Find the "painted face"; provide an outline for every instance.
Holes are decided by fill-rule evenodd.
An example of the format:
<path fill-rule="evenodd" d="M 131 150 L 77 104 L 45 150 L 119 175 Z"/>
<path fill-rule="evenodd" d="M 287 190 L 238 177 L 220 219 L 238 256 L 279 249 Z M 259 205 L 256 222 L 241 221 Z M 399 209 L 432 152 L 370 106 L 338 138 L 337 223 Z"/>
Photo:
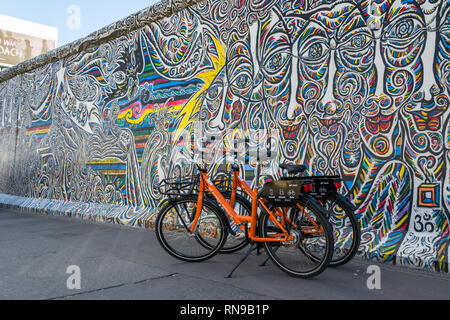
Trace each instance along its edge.
<path fill-rule="evenodd" d="M 336 6 L 336 10 L 329 13 L 317 15 L 316 19 L 321 21 L 325 24 L 328 31 L 329 43 L 328 58 L 328 74 L 325 94 L 316 106 L 316 113 L 311 127 L 320 131 L 324 137 L 336 134 L 338 122 L 350 127 L 350 114 L 359 110 L 361 105 L 368 97 L 375 79 L 374 62 L 374 41 L 369 29 L 358 8 L 351 5 Z"/>
<path fill-rule="evenodd" d="M 253 65 L 250 56 L 250 49 L 246 38 L 240 38 L 237 33 L 232 33 L 233 42 L 227 51 L 227 59 L 226 64 L 220 71 L 203 96 L 202 109 L 200 117 L 202 121 L 207 121 L 210 128 L 218 128 L 222 130 L 226 128 L 230 129 L 240 125 L 244 112 L 248 107 L 251 100 L 252 75 Z"/>
<path fill-rule="evenodd" d="M 281 156 L 287 159 L 295 160 L 301 151 L 306 150 L 304 146 L 307 128 L 305 115 L 300 112 L 293 112 L 291 106 L 296 99 L 298 70 L 298 53 L 294 52 L 296 39 L 304 24 L 304 20 L 298 17 L 286 17 L 273 8 L 268 17 L 250 24 L 247 48 L 235 59 L 236 63 L 229 65 L 230 78 L 241 80 L 237 82 L 245 85 L 240 86 L 240 92 L 235 90 L 232 95 L 238 95 L 249 101 L 243 120 L 248 129 L 259 129 L 263 126 L 278 136 Z M 246 68 L 236 74 L 234 65 L 240 65 Z"/>
<path fill-rule="evenodd" d="M 269 17 L 249 26 L 247 35 L 232 33 L 229 39 L 226 66 L 221 70 L 205 95 L 202 119 L 209 121 L 211 127 L 223 128 L 240 124 L 247 128 L 271 124 L 279 130 L 283 156 L 288 159 L 298 159 L 309 132 L 322 139 L 334 138 L 336 147 L 345 144 L 350 132 L 360 131 L 361 140 L 368 150 L 380 157 L 390 157 L 394 150 L 395 129 L 399 120 L 396 110 L 417 111 L 425 101 L 445 103 L 446 98 L 438 98 L 439 86 L 434 75 L 438 74 L 448 86 L 449 66 L 444 64 L 448 59 L 447 22 L 443 21 L 439 30 L 441 50 L 437 58 L 443 62 L 438 71 L 434 63 L 422 58 L 423 53 L 431 50 L 434 55 L 433 39 L 427 34 L 426 23 L 436 21 L 437 1 L 426 1 L 418 2 L 399 0 L 382 2 L 378 7 L 382 20 L 380 29 L 372 32 L 367 13 L 363 9 L 352 4 L 340 4 L 312 14 L 308 19 L 308 23 L 291 20 L 273 9 Z M 418 115 L 412 117 L 420 128 L 422 119 Z"/>
<path fill-rule="evenodd" d="M 439 53 L 435 61 L 436 51 L 436 27 L 438 19 L 437 15 L 440 1 L 421 1 L 417 2 L 397 0 L 387 7 L 383 17 L 384 22 L 382 28 L 375 32 L 377 43 L 375 63 L 378 75 L 376 91 L 366 102 L 363 111 L 366 121 L 360 126 L 364 144 L 379 157 L 391 157 L 395 149 L 394 142 L 395 136 L 394 132 L 400 117 L 398 111 L 402 110 L 408 114 L 411 119 L 410 127 L 411 135 L 415 135 L 420 131 L 428 130 L 436 131 L 440 125 L 437 115 L 441 114 L 448 106 L 448 99 L 443 93 L 444 88 L 438 79 L 439 59 Z"/>
<path fill-rule="evenodd" d="M 283 17 L 277 12 L 273 10 L 271 15 L 267 21 L 262 21 L 259 25 L 255 25 L 250 28 L 251 36 L 252 60 L 255 66 L 254 75 L 254 86 L 252 96 L 252 101 L 259 101 L 263 106 L 263 114 L 266 113 L 267 120 L 275 126 L 280 136 L 281 152 L 284 158 L 294 160 L 298 157 L 300 152 L 306 150 L 305 146 L 307 123 L 305 114 L 302 109 L 297 107 L 298 91 L 298 76 L 299 60 L 296 45 L 299 31 L 303 28 L 303 20 Z"/>
<path fill-rule="evenodd" d="M 289 113 L 289 106 L 295 86 L 293 91 L 291 83 L 296 83 L 298 62 L 293 63 L 292 54 L 292 35 L 287 33 L 288 25 L 291 21 L 285 21 L 274 11 L 266 20 L 256 21 L 251 24 L 246 35 L 240 35 L 237 31 L 231 34 L 227 52 L 227 60 L 226 65 L 218 75 L 204 97 L 202 119 L 207 120 L 212 128 L 233 128 L 239 125 L 244 130 L 267 128 L 275 130 L 280 134 L 282 143 L 282 153 L 287 157 L 293 157 L 298 153 L 299 140 L 305 136 L 304 132 L 306 128 L 305 119 Z"/>
<path fill-rule="evenodd" d="M 397 109 L 404 108 L 418 97 L 418 93 L 423 83 L 423 66 L 421 58 L 425 45 L 426 33 L 424 27 L 425 23 L 419 7 L 410 1 L 395 1 L 392 5 L 386 4 L 379 12 L 382 17 L 382 26 L 373 32 L 375 48 L 374 65 L 375 74 L 373 78 L 369 97 L 364 101 L 361 112 L 365 119 L 360 125 L 360 129 L 362 140 L 367 149 L 379 157 L 390 157 L 395 151 L 394 141 L 396 137 L 395 131 L 398 121 Z"/>
<path fill-rule="evenodd" d="M 331 9 L 327 8 L 312 15 L 294 47 L 298 52 L 298 65 L 296 101 L 291 104 L 291 114 L 303 113 L 309 118 L 308 127 L 314 138 L 315 158 L 312 162 L 316 164 L 312 170 L 328 174 L 335 173 L 339 166 L 338 159 L 343 146 L 355 153 L 357 157 L 348 157 L 345 165 L 358 166 L 361 153 L 354 149 L 357 130 L 355 122 L 362 118 L 359 114 L 362 104 L 370 95 L 376 76 L 374 65 L 375 47 L 374 40 L 359 8 L 351 4 L 340 4 Z"/>

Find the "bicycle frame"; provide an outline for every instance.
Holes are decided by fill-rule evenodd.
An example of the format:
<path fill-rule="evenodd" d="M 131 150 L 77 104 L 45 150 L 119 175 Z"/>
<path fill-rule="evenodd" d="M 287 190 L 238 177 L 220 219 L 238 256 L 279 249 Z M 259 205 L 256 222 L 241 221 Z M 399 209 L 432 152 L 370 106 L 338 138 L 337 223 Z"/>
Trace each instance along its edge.
<path fill-rule="evenodd" d="M 244 231 L 243 224 L 250 223 L 250 228 L 248 232 L 249 239 L 253 242 L 288 242 L 294 239 L 289 233 L 284 226 L 288 221 L 291 225 L 295 225 L 287 216 L 285 212 L 273 211 L 269 209 L 264 199 L 258 198 L 258 189 L 251 189 L 246 182 L 239 178 L 239 170 L 233 170 L 233 175 L 232 192 L 230 201 L 226 200 L 214 184 L 208 177 L 206 172 L 201 173 L 199 190 L 197 212 L 190 230 L 193 233 L 197 223 L 201 214 L 203 207 L 204 192 L 210 192 L 228 216 L 232 218 L 235 223 Z M 271 223 L 272 222 L 283 232 L 279 234 L 273 234 L 271 238 L 262 238 L 257 236 L 258 204 L 269 214 Z M 251 217 L 240 215 L 233 209 L 238 188 L 244 191 L 252 201 L 252 208 Z M 323 228 L 318 226 L 312 218 L 305 212 L 307 219 L 312 223 L 313 227 L 303 227 L 303 232 L 307 234 L 323 233 Z M 276 219 L 281 217 L 281 223 Z M 297 205 L 301 210 L 302 208 L 298 203 Z"/>
<path fill-rule="evenodd" d="M 230 205 L 234 206 L 237 190 L 238 188 L 242 190 L 252 199 L 252 203 L 255 203 L 253 197 L 257 197 L 257 190 L 252 190 L 245 181 L 242 180 L 239 176 L 239 170 L 233 169 L 233 176 L 232 191 L 230 201 Z M 288 221 L 291 225 L 295 225 L 287 216 L 284 211 L 282 213 L 277 210 L 274 212 L 268 209 L 265 203 L 260 199 L 258 199 L 260 203 L 263 207 L 272 217 L 276 216 L 277 217 L 281 217 L 283 225 Z M 319 232 L 323 232 L 323 229 L 317 225 L 315 221 L 307 214 L 309 213 L 304 212 L 308 219 Z M 303 227 L 303 233 L 316 233 L 313 231 L 309 231 Z M 301 211 L 303 209 L 298 203 L 297 206 Z"/>
<path fill-rule="evenodd" d="M 236 171 L 234 174 L 236 179 L 232 180 L 234 185 L 236 182 L 236 187 L 239 186 L 252 198 L 252 212 L 250 217 L 248 216 L 239 215 L 233 208 L 236 193 L 234 193 L 234 199 L 229 202 L 225 199 L 221 193 L 208 177 L 207 172 L 202 172 L 200 182 L 198 200 L 198 204 L 195 218 L 191 227 L 191 232 L 194 232 L 202 210 L 203 206 L 204 192 L 210 192 L 215 197 L 218 203 L 224 210 L 228 216 L 232 218 L 237 225 L 240 225 L 250 223 L 250 228 L 248 236 L 252 242 L 286 242 L 294 240 L 293 236 L 290 235 L 283 225 L 279 223 L 274 213 L 268 208 L 263 199 L 258 199 L 257 190 L 253 190 L 244 182 L 238 177 Z M 262 238 L 257 236 L 258 204 L 259 204 L 267 211 L 271 218 L 271 221 L 284 233 L 280 234 L 275 234 L 273 238 Z"/>

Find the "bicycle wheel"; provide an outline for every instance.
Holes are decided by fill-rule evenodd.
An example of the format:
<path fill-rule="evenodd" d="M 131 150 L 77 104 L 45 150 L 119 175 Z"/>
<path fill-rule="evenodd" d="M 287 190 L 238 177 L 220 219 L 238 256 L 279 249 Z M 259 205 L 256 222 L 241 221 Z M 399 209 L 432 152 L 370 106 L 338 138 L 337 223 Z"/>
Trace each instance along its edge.
<path fill-rule="evenodd" d="M 234 221 L 231 217 L 227 217 L 230 229 L 236 233 L 233 236 L 229 231 L 228 237 L 226 242 L 220 251 L 221 254 L 229 254 L 237 252 L 249 245 L 250 241 L 248 237 L 247 230 L 242 230 Z M 236 194 L 236 198 L 234 208 L 235 212 L 240 215 L 245 216 L 251 216 L 252 206 L 250 202 L 242 195 Z M 224 193 L 223 195 L 225 199 L 229 200 L 231 197 L 231 193 Z M 205 240 L 204 245 L 209 246 L 209 245 Z"/>
<path fill-rule="evenodd" d="M 209 201 L 203 200 L 203 207 L 196 227 L 192 234 L 190 230 L 196 214 L 198 200 L 198 196 L 184 196 L 172 201 L 162 208 L 156 220 L 156 233 L 158 240 L 164 249 L 172 256 L 183 261 L 190 262 L 200 262 L 211 258 L 218 253 L 225 243 L 228 235 L 228 230 L 227 223 L 221 209 Z M 210 246 L 206 247 L 199 242 L 206 240 Z"/>
<path fill-rule="evenodd" d="M 294 208 L 278 208 L 273 210 L 284 210 L 283 214 L 286 221 L 283 226 L 295 240 L 287 243 L 277 242 L 265 242 L 264 246 L 271 260 L 283 271 L 294 277 L 309 279 L 322 273 L 328 266 L 333 254 L 333 238 L 331 228 L 325 216 L 324 209 L 317 204 L 313 199 L 308 196 L 302 195 L 299 200 L 299 204 L 302 208 L 301 210 Z M 260 235 L 264 238 L 273 238 L 277 234 L 282 234 L 281 229 L 273 222 L 273 218 L 263 209 L 259 221 Z M 283 219 L 279 214 L 276 219 L 281 223 Z M 313 252 L 313 256 L 309 255 Z"/>
<path fill-rule="evenodd" d="M 328 220 L 333 230 L 334 244 L 334 250 L 330 265 L 332 267 L 342 266 L 352 260 L 358 251 L 360 244 L 360 233 L 361 235 L 360 227 L 354 214 L 353 210 L 340 195 L 334 194 L 328 194 L 322 198 L 320 202 L 326 209 L 329 215 Z"/>

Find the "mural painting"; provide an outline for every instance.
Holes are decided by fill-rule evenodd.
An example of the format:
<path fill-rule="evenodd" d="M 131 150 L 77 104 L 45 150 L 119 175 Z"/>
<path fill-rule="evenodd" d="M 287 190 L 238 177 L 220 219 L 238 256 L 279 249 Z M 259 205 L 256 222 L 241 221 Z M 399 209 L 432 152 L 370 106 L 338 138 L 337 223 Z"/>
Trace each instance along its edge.
<path fill-rule="evenodd" d="M 450 199 L 450 125 L 449 121 L 450 75 L 450 2 L 442 0 L 357 0 L 353 1 L 299 0 L 205 0 L 172 16 L 93 48 L 0 83 L 0 165 L 1 193 L 26 197 L 125 206 L 155 209 L 162 198 L 157 187 L 163 178 L 190 175 L 195 171 L 189 156 L 189 139 L 199 122 L 206 133 L 231 132 L 231 138 L 242 137 L 242 132 L 264 132 L 275 156 L 264 167 L 262 180 L 279 176 L 279 163 L 307 164 L 309 175 L 341 175 L 345 181 L 342 190 L 356 206 L 362 229 L 361 257 L 448 272 Z M 227 160 L 221 147 L 215 147 L 210 168 L 213 174 L 226 170 Z M 247 179 L 254 179 L 255 158 L 251 156 L 242 166 Z M 256 148 L 260 141 L 250 134 L 250 148 Z M 134 217 L 119 216 L 118 220 L 137 221 Z"/>

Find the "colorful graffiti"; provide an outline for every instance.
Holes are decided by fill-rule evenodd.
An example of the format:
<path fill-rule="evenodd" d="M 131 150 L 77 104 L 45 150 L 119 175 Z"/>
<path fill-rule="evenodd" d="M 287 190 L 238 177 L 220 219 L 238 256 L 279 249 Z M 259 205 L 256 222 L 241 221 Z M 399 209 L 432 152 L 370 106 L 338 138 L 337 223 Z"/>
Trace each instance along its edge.
<path fill-rule="evenodd" d="M 272 149 L 277 156 L 263 170 L 263 179 L 279 175 L 279 164 L 285 162 L 306 164 L 311 175 L 340 174 L 345 181 L 342 191 L 355 203 L 363 232 L 360 254 L 366 258 L 448 272 L 450 200 L 450 2 L 442 0 L 231 0 L 207 0 L 141 29 L 0 83 L 0 177 L 2 193 L 35 198 L 147 208 L 154 208 L 162 198 L 157 187 L 162 178 L 192 174 L 193 167 L 186 153 L 188 143 L 185 132 L 192 133 L 200 121 L 206 132 L 238 132 L 270 131 Z M 217 147 L 211 169 L 214 174 L 223 170 L 227 160 Z M 255 162 L 251 156 L 243 166 L 247 178 L 252 180 Z M 259 142 L 251 138 L 249 147 L 257 147 Z"/>

